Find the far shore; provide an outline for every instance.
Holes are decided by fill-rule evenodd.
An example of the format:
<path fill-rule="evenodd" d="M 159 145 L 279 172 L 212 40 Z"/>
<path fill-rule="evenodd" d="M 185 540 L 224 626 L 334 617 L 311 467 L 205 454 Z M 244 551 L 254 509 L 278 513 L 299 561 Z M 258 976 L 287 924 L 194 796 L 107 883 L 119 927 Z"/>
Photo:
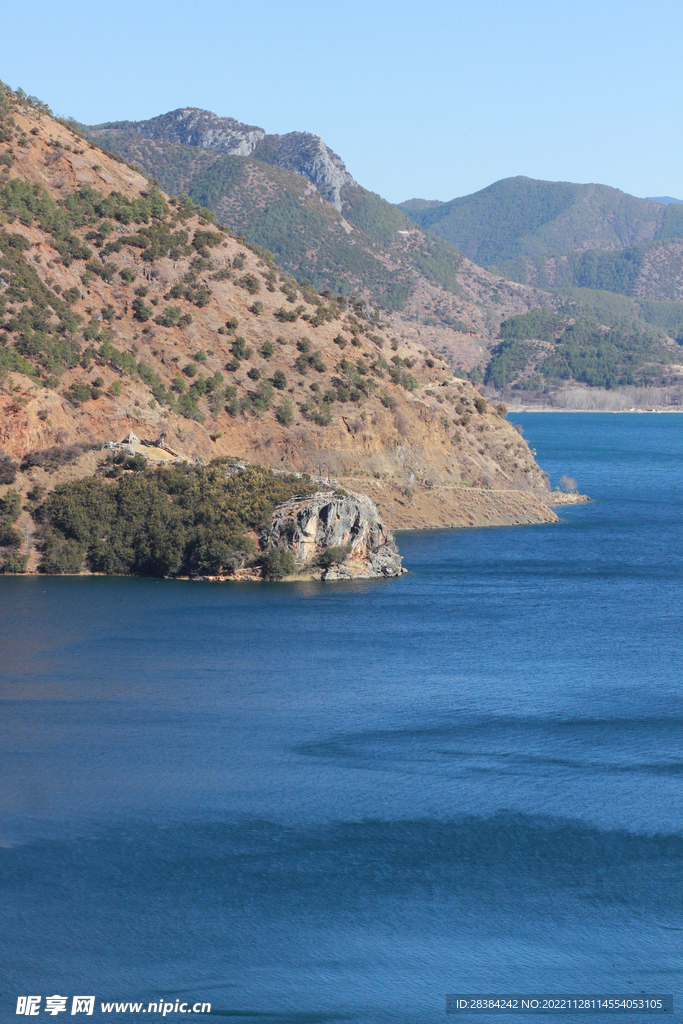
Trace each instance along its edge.
<path fill-rule="evenodd" d="M 623 409 L 619 410 L 607 409 L 578 409 L 560 408 L 544 406 L 508 406 L 508 414 L 531 413 L 537 412 L 548 413 L 579 413 L 597 414 L 634 415 L 651 414 L 655 413 L 660 414 L 668 414 L 683 413 L 683 408 L 676 407 L 643 409 Z"/>

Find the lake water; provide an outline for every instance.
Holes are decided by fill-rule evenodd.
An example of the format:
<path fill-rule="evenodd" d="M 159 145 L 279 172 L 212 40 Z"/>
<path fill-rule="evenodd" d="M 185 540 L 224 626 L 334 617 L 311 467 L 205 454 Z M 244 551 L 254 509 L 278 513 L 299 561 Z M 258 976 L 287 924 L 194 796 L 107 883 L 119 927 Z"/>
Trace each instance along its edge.
<path fill-rule="evenodd" d="M 672 992 L 683 1000 L 683 473 L 683 417 L 660 415 L 523 414 L 515 417 L 554 483 L 567 472 L 595 501 L 561 510 L 562 523 L 535 527 L 404 533 L 398 539 L 410 576 L 366 583 L 255 586 L 124 579 L 0 578 L 0 1020 L 14 1020 L 17 995 L 95 993 L 100 1001 L 204 1000 L 225 1016 L 252 1016 L 263 1023 L 332 1021 L 415 1024 L 444 1020 L 447 992 Z M 128 1012 L 105 1019 L 142 1022 L 150 1017 Z"/>

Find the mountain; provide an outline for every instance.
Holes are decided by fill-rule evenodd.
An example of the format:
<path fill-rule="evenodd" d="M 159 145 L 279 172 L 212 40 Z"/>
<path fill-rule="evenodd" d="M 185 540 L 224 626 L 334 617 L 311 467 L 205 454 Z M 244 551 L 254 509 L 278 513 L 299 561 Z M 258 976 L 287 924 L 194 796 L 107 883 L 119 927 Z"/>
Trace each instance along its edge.
<path fill-rule="evenodd" d="M 646 197 L 654 201 L 666 205 L 673 203 L 683 203 L 683 200 L 677 199 L 673 197 L 667 196 L 662 196 L 658 197 Z"/>
<path fill-rule="evenodd" d="M 416 198 L 415 199 L 409 200 L 398 206 L 410 215 L 413 211 L 419 211 L 432 208 L 443 205 L 443 202 L 439 200 L 427 200 Z"/>
<path fill-rule="evenodd" d="M 119 157 L 111 156 L 31 99 L 0 86 L 0 447 L 0 527 L 7 512 L 5 488 L 14 478 L 28 509 L 57 484 L 93 474 L 105 479 L 140 469 L 137 461 L 102 450 L 103 442 L 119 442 L 131 433 L 158 444 L 145 450 L 151 458 L 162 458 L 164 449 L 190 459 L 240 458 L 269 468 L 335 479 L 335 487 L 362 491 L 381 503 L 386 525 L 411 527 L 553 521 L 543 476 L 521 436 L 469 382 L 455 377 L 440 357 L 393 330 L 366 301 L 319 291 L 284 274 L 271 255 L 213 222 L 213 214 L 185 197 L 171 198 Z M 19 519 L 19 538 L 31 534 L 31 520 Z M 15 529 L 2 535 L 16 543 Z"/>
<path fill-rule="evenodd" d="M 619 250 L 630 246 L 672 238 L 683 238 L 683 210 L 674 203 L 664 204 L 659 200 L 637 198 L 605 185 L 542 181 L 520 176 L 501 180 L 473 194 L 435 205 L 414 205 L 420 201 L 412 200 L 400 206 L 420 226 L 457 247 L 472 260 L 486 267 L 496 266 L 519 257 L 549 256 L 584 250 Z"/>
<path fill-rule="evenodd" d="M 476 193 L 443 204 L 411 200 L 400 207 L 417 223 L 451 242 L 491 271 L 554 296 L 556 334 L 529 335 L 530 326 L 544 319 L 532 314 L 501 324 L 500 343 L 492 348 L 486 375 L 487 382 L 532 389 L 562 388 L 574 381 L 595 386 L 641 385 L 676 386 L 682 381 L 680 348 L 673 339 L 683 340 L 683 208 L 678 204 L 634 197 L 607 186 L 538 181 L 521 176 L 500 181 Z M 590 354 L 580 357 L 560 340 L 560 329 L 572 328 L 565 340 L 580 335 Z M 510 324 L 526 324 L 511 350 Z M 562 358 L 547 351 L 548 344 L 555 344 L 564 352 Z M 605 339 L 616 340 L 620 343 L 612 348 L 604 344 Z"/>
<path fill-rule="evenodd" d="M 447 356 L 453 365 L 469 369 L 485 366 L 500 323 L 506 316 L 552 300 L 534 288 L 515 286 L 477 267 L 449 244 L 421 229 L 401 210 L 356 183 L 341 159 L 318 136 L 303 131 L 280 135 L 268 134 L 261 128 L 193 108 L 183 108 L 142 122 L 117 121 L 84 129 L 91 140 L 142 169 L 171 194 L 188 193 L 193 201 L 214 211 L 219 221 L 252 243 L 271 251 L 278 262 L 299 281 L 309 280 L 317 288 L 362 297 L 380 306 L 400 333 Z"/>
<path fill-rule="evenodd" d="M 341 212 L 341 189 L 346 186 L 353 188 L 359 187 L 339 157 L 329 149 L 320 137 L 307 132 L 293 132 L 283 136 L 266 134 L 263 128 L 244 124 L 230 117 L 220 117 L 208 111 L 195 108 L 182 108 L 142 122 L 117 122 L 93 127 L 90 131 L 91 136 L 112 140 L 112 132 L 117 132 L 116 140 L 125 139 L 125 133 L 130 131 L 156 141 L 175 143 L 213 153 L 241 157 L 253 155 L 267 163 L 303 175 L 315 186 L 320 196 Z M 171 191 L 177 191 L 182 179 L 173 176 L 169 167 L 161 170 L 163 184 Z M 113 143 L 121 149 L 121 141 Z"/>
<path fill-rule="evenodd" d="M 618 243 L 664 232 L 668 223 L 675 235 L 676 207 L 633 198 L 606 187 L 509 179 L 467 198 L 470 234 L 484 254 L 525 251 L 526 240 L 550 239 L 569 224 L 577 251 L 561 255 L 519 255 L 483 270 L 451 245 L 418 225 L 415 221 L 453 217 L 452 204 L 416 199 L 398 209 L 362 187 L 320 137 L 303 131 L 271 136 L 262 128 L 195 108 L 182 108 L 142 122 L 119 121 L 84 129 L 89 138 L 144 171 L 171 193 L 186 193 L 237 234 L 268 251 L 299 282 L 374 303 L 391 326 L 405 338 L 427 346 L 474 379 L 545 390 L 571 387 L 574 383 L 672 385 L 679 380 L 677 337 L 683 334 L 683 306 L 678 302 L 677 285 L 683 282 L 676 242 L 648 241 L 619 250 Z M 502 325 L 535 309 L 558 312 L 565 327 L 577 324 L 595 351 L 588 361 L 521 358 L 519 346 L 510 359 Z M 629 343 L 608 351 L 601 345 L 602 331 L 619 330 Z M 524 339 L 523 352 L 531 353 L 530 339 Z M 607 248 L 584 248 L 593 243 Z"/>

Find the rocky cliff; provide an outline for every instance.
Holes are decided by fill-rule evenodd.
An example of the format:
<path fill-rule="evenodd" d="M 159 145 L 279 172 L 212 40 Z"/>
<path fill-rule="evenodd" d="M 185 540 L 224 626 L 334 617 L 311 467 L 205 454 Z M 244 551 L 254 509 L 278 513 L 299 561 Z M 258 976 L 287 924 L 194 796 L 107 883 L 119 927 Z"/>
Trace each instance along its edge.
<path fill-rule="evenodd" d="M 275 163 L 281 167 L 306 177 L 317 189 L 322 198 L 331 204 L 338 212 L 342 211 L 341 189 L 345 187 L 358 187 L 356 182 L 347 170 L 341 158 L 331 150 L 319 136 L 303 132 L 294 132 L 281 136 L 276 136 L 277 142 Z M 255 156 L 263 158 L 268 154 L 265 146 L 255 151 Z"/>
<path fill-rule="evenodd" d="M 264 129 L 243 123 L 231 117 L 222 117 L 208 111 L 195 108 L 181 108 L 148 120 L 137 122 L 115 122 L 93 127 L 95 134 L 128 128 L 140 135 L 158 141 L 185 145 L 221 154 L 245 157 L 253 154 L 263 161 L 292 171 L 308 179 L 315 187 L 322 198 L 341 212 L 341 189 L 345 186 L 357 187 L 357 183 L 349 173 L 340 157 L 331 150 L 319 136 L 305 132 L 297 131 L 282 135 L 267 135 Z"/>
<path fill-rule="evenodd" d="M 242 156 L 248 156 L 266 133 L 259 127 L 244 124 L 231 117 L 220 117 L 208 111 L 192 108 L 181 108 L 166 114 L 144 121 L 134 123 L 133 127 L 136 132 L 151 139 L 180 143 L 220 153 Z"/>
<path fill-rule="evenodd" d="M 275 547 L 293 553 L 298 572 L 317 574 L 323 579 L 345 579 L 390 577 L 402 574 L 401 560 L 391 533 L 382 521 L 378 506 L 366 496 L 328 491 L 304 498 L 293 498 L 275 509 L 272 517 L 270 537 Z"/>

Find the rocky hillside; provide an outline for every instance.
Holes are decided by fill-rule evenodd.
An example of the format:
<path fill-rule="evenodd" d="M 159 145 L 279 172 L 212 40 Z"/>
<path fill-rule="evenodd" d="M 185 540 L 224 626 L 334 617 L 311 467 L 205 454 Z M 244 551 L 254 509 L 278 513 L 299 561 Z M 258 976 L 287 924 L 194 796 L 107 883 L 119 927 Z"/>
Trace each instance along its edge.
<path fill-rule="evenodd" d="M 271 256 L 211 222 L 211 214 L 186 199 L 170 199 L 122 160 L 112 158 L 65 125 L 6 91 L 0 97 L 0 436 L 6 488 L 13 463 L 21 468 L 15 481 L 27 508 L 54 485 L 96 473 L 117 477 L 122 457 L 101 448 L 104 442 L 119 442 L 132 431 L 172 457 L 207 460 L 229 455 L 290 472 L 306 473 L 336 488 L 363 492 L 380 504 L 387 528 L 542 522 L 553 521 L 545 480 L 523 438 L 468 382 L 457 378 L 429 349 L 394 331 L 368 303 L 302 286 L 280 271 Z"/>
<path fill-rule="evenodd" d="M 455 368 L 485 367 L 500 323 L 507 316 L 553 301 L 539 289 L 505 281 L 477 267 L 448 244 L 418 228 L 402 211 L 360 186 L 349 173 L 340 157 L 329 149 L 320 137 L 303 131 L 281 136 L 194 108 L 184 108 L 143 122 L 116 122 L 84 129 L 90 139 L 152 175 L 169 194 L 187 193 L 197 203 L 212 210 L 219 221 L 248 240 L 272 252 L 280 265 L 299 281 L 311 281 L 316 288 L 362 297 L 379 306 L 398 332 L 445 355 Z"/>

